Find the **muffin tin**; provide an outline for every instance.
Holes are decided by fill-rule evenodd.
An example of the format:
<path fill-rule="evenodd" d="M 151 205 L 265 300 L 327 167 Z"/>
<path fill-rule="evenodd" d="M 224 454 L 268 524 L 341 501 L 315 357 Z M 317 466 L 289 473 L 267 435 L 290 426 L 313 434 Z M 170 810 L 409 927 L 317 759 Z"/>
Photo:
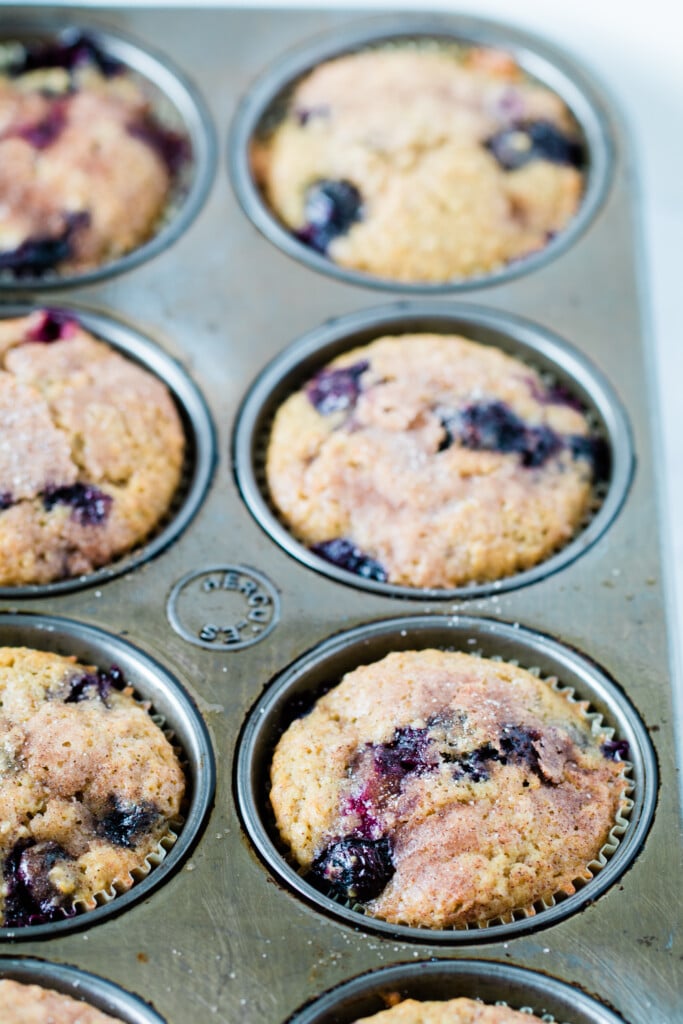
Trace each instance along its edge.
<path fill-rule="evenodd" d="M 137 357 L 163 376 L 170 365 L 195 380 L 216 426 L 217 470 L 206 475 L 194 516 L 154 557 L 47 593 L 7 588 L 0 596 L 0 621 L 5 637 L 94 653 L 130 643 L 131 675 L 147 687 L 186 746 L 170 696 L 180 678 L 208 731 L 217 762 L 216 797 L 203 829 L 180 856 L 178 843 L 151 876 L 110 905 L 78 918 L 78 932 L 47 925 L 1 944 L 5 958 L 19 954 L 90 970 L 151 1002 L 167 1024 L 184 1024 L 199 1015 L 217 1021 L 352 1020 L 348 992 L 369 992 L 377 1005 L 388 977 L 364 972 L 396 964 L 391 991 L 402 990 L 404 969 L 437 994 L 445 991 L 428 961 L 436 956 L 467 993 L 549 1011 L 559 1024 L 634 1024 L 674 1020 L 679 1012 L 677 894 L 683 880 L 676 830 L 675 748 L 654 469 L 656 457 L 646 390 L 650 363 L 639 303 L 638 245 L 631 224 L 636 201 L 625 132 L 589 79 L 569 59 L 531 37 L 469 18 L 394 18 L 369 21 L 323 12 L 174 11 L 120 10 L 100 14 L 112 26 L 154 45 L 196 78 L 222 140 L 256 77 L 277 67 L 291 45 L 312 52 L 307 41 L 326 28 L 328 52 L 399 30 L 408 35 L 455 33 L 490 41 L 508 37 L 531 71 L 558 88 L 591 98 L 596 146 L 576 102 L 571 104 L 590 142 L 597 189 L 592 210 L 549 249 L 505 276 L 468 283 L 486 311 L 455 303 L 398 302 L 371 313 L 381 288 L 385 304 L 397 298 L 395 286 L 338 275 L 328 263 L 315 269 L 260 235 L 241 210 L 224 166 L 201 216 L 177 243 L 123 277 L 100 276 L 82 293 L 66 282 L 47 282 L 30 297 L 39 304 L 44 289 L 63 286 L 48 304 L 77 307 L 84 323 L 115 319 Z M 341 645 L 339 659 L 379 649 L 373 635 L 430 632 L 434 616 L 444 632 L 498 654 L 561 673 L 634 743 L 634 809 L 618 850 L 565 914 L 569 900 L 502 934 L 487 928 L 452 940 L 378 929 L 356 915 L 351 921 L 296 890 L 279 853 L 266 861 L 243 798 L 263 768 L 263 744 L 252 742 L 254 714 L 268 723 L 284 680 L 306 680 L 300 670 Z M 533 339 L 533 359 L 571 382 L 595 412 L 613 448 L 612 486 L 569 558 L 530 579 L 467 593 L 373 592 L 314 568 L 249 511 L 258 485 L 261 406 L 281 385 L 268 368 L 295 339 L 307 339 L 281 357 L 277 373 L 297 375 L 303 347 L 314 366 L 323 346 L 342 347 L 348 330 L 372 330 L 375 316 L 433 325 L 435 316 L 473 321 L 521 346 Z M 237 148 L 246 140 L 243 112 L 230 133 L 230 163 L 244 160 Z M 185 393 L 169 378 L 182 408 Z"/>

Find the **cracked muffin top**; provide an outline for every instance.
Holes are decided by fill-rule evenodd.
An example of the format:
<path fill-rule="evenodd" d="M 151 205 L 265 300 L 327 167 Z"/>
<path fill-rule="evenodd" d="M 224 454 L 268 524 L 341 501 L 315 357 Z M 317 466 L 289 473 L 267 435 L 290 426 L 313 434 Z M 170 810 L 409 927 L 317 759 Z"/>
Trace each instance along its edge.
<path fill-rule="evenodd" d="M 547 88 L 528 77 L 510 55 L 496 49 L 468 48 L 440 41 L 404 42 L 396 41 L 335 58 L 317 66 L 293 87 L 285 113 L 274 129 L 255 140 L 251 153 L 253 174 L 272 210 L 302 243 L 344 268 L 408 283 L 444 283 L 488 274 L 541 249 L 570 222 L 580 206 L 584 185 L 585 154 L 578 127 L 563 101 Z"/>
<path fill-rule="evenodd" d="M 265 467 L 271 500 L 293 534 L 322 558 L 361 577 L 412 587 L 448 588 L 501 579 L 537 565 L 568 542 L 597 505 L 596 486 L 609 475 L 609 450 L 605 441 L 593 432 L 585 411 L 570 391 L 546 381 L 533 368 L 498 349 L 457 336 L 426 334 L 383 337 L 343 354 L 321 370 L 277 410 L 270 436 Z"/>
<path fill-rule="evenodd" d="M 506 1006 L 485 1004 L 477 1000 L 461 997 L 455 999 L 440 1001 L 425 1001 L 410 999 L 405 999 L 388 1009 L 359 1020 L 354 1024 L 541 1024 L 541 1018 L 531 1014 L 514 1010 Z"/>
<path fill-rule="evenodd" d="M 119 1020 L 97 1009 L 71 997 L 38 985 L 20 983 L 9 979 L 0 980 L 0 1002 L 3 1024 L 116 1024 Z"/>
<path fill-rule="evenodd" d="M 122 892 L 149 871 L 148 857 L 160 856 L 159 842 L 172 840 L 169 829 L 176 824 L 184 791 L 184 775 L 174 749 L 145 706 L 137 702 L 120 669 L 113 665 L 108 671 L 80 664 L 74 658 L 23 648 L 0 648 L 0 865 L 0 923 L 7 927 L 21 927 L 59 920 L 96 907 L 96 894 Z"/>
<path fill-rule="evenodd" d="M 171 395 L 159 379 L 87 332 L 74 317 L 59 310 L 41 311 L 0 323 L 0 585 L 45 583 L 90 572 L 141 543 L 165 515 L 180 482 L 185 444 L 183 428 Z"/>
<path fill-rule="evenodd" d="M 463 928 L 511 918 L 513 911 L 534 912 L 535 905 L 575 891 L 575 882 L 593 877 L 588 866 L 598 857 L 628 800 L 621 756 L 627 748 L 607 730 L 598 728 L 585 714 L 586 706 L 573 702 L 533 674 L 515 665 L 461 653 L 424 650 L 395 653 L 350 672 L 305 715 L 294 720 L 278 742 L 272 759 L 270 799 L 280 835 L 312 884 L 323 892 L 390 923 L 429 928 Z"/>
<path fill-rule="evenodd" d="M 145 242 L 158 227 L 180 169 L 191 153 L 187 138 L 158 121 L 141 80 L 105 53 L 89 38 L 72 29 L 48 42 L 22 45 L 4 43 L 0 49 L 0 273 L 20 278 L 39 277 L 47 273 L 66 275 L 86 272 L 121 256 Z"/>

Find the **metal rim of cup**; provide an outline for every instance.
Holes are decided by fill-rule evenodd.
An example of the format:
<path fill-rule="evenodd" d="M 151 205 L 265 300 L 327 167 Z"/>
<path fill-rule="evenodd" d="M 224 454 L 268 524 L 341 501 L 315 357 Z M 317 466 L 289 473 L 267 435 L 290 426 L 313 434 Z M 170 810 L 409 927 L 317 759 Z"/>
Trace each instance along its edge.
<path fill-rule="evenodd" d="M 29 941 L 52 938 L 95 926 L 148 897 L 174 873 L 190 854 L 205 827 L 213 803 L 216 781 L 215 759 L 209 732 L 193 699 L 173 673 L 154 658 L 128 641 L 89 624 L 53 615 L 0 612 L 0 646 L 27 647 L 63 655 L 74 655 L 79 662 L 100 667 L 115 664 L 121 669 L 137 694 L 150 701 L 154 712 L 161 714 L 186 760 L 186 776 L 190 785 L 189 801 L 177 839 L 162 861 L 128 890 L 92 910 L 62 920 L 23 927 L 0 927 L 0 940 Z"/>
<path fill-rule="evenodd" d="M 387 596 L 427 600 L 481 597 L 531 585 L 569 565 L 598 540 L 615 519 L 628 494 L 635 466 L 631 428 L 625 410 L 607 378 L 582 354 L 557 335 L 525 318 L 484 307 L 424 300 L 409 300 L 345 315 L 325 323 L 292 343 L 265 368 L 248 391 L 237 417 L 233 440 L 233 465 L 238 487 L 253 517 L 280 547 L 307 567 L 340 583 Z M 596 414 L 611 449 L 611 469 L 608 490 L 592 519 L 562 548 L 531 568 L 497 580 L 446 588 L 412 587 L 362 578 L 323 559 L 297 540 L 273 510 L 257 467 L 262 459 L 273 412 L 284 400 L 332 358 L 383 335 L 426 332 L 461 334 L 478 342 L 494 345 L 537 368 L 551 373 Z"/>
<path fill-rule="evenodd" d="M 656 758 L 646 729 L 638 713 L 608 674 L 589 658 L 552 637 L 519 625 L 468 616 L 422 615 L 381 620 L 334 635 L 300 657 L 276 677 L 250 711 L 239 738 L 235 762 L 235 793 L 242 825 L 263 862 L 288 889 L 321 912 L 357 929 L 389 936 L 395 940 L 456 946 L 503 940 L 550 926 L 591 904 L 618 880 L 635 858 L 648 833 L 656 804 L 658 781 Z M 605 725 L 629 742 L 633 807 L 629 815 L 629 823 L 614 853 L 594 876 L 572 894 L 530 916 L 517 916 L 511 922 L 459 930 L 422 928 L 395 924 L 359 912 L 318 891 L 290 862 L 281 844 L 268 804 L 268 769 L 275 744 L 288 722 L 288 709 L 293 699 L 315 697 L 325 683 L 338 682 L 345 673 L 361 665 L 373 663 L 393 651 L 433 648 L 481 652 L 484 657 L 498 657 L 540 670 L 541 677 L 557 677 L 563 687 L 569 686 L 576 691 L 576 699 L 589 701 L 592 709 L 602 713 Z"/>
<path fill-rule="evenodd" d="M 244 212 L 267 240 L 306 266 L 346 283 L 401 293 L 431 295 L 461 293 L 503 283 L 539 269 L 570 248 L 588 228 L 605 202 L 614 169 L 615 155 L 610 120 L 598 89 L 586 72 L 551 43 L 501 22 L 461 15 L 400 14 L 339 26 L 294 48 L 272 63 L 252 84 L 240 102 L 230 130 L 228 142 L 228 164 L 233 187 Z M 541 250 L 489 274 L 438 283 L 403 282 L 341 267 L 298 240 L 270 209 L 253 177 L 250 160 L 250 146 L 268 112 L 296 81 L 322 61 L 392 40 L 423 37 L 498 47 L 510 52 L 522 69 L 560 96 L 579 124 L 588 154 L 585 192 L 580 206 L 572 221 Z"/>

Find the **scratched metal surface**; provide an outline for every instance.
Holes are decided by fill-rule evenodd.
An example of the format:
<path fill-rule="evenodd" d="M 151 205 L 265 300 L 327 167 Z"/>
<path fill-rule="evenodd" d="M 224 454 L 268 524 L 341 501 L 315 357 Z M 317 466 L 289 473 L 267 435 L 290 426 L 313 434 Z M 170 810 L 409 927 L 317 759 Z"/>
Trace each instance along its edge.
<path fill-rule="evenodd" d="M 577 985 L 612 1007 L 630 1024 L 680 1021 L 680 967 L 683 954 L 676 929 L 683 868 L 679 846 L 671 692 L 658 529 L 656 467 L 647 384 L 650 360 L 639 292 L 639 245 L 634 225 L 637 197 L 624 133 L 615 119 L 616 167 L 608 199 L 590 228 L 570 249 L 530 275 L 476 291 L 476 302 L 524 315 L 559 333 L 591 358 L 610 380 L 629 412 L 638 462 L 633 485 L 619 517 L 592 548 L 561 572 L 520 590 L 473 600 L 419 602 L 360 592 L 306 569 L 273 543 L 247 512 L 233 479 L 229 453 L 237 408 L 257 373 L 290 341 L 329 318 L 396 297 L 326 277 L 284 255 L 260 235 L 240 210 L 228 180 L 224 153 L 228 128 L 240 96 L 252 79 L 287 47 L 350 16 L 321 12 L 149 11 L 84 12 L 84 19 L 118 27 L 168 53 L 196 82 L 208 101 L 221 141 L 221 161 L 208 203 L 186 235 L 154 260 L 106 283 L 49 293 L 49 301 L 101 310 L 130 323 L 183 363 L 202 389 L 218 429 L 218 465 L 207 499 L 189 528 L 167 551 L 126 576 L 58 597 L 2 598 L 0 609 L 61 615 L 122 634 L 177 675 L 197 701 L 214 743 L 218 774 L 215 809 L 189 861 L 157 890 L 119 915 L 65 936 L 3 943 L 0 953 L 78 965 L 150 1000 L 169 1024 L 187 1024 L 194 1019 L 280 1023 L 305 1001 L 367 969 L 404 961 L 465 958 L 519 965 Z M 448 947 L 378 936 L 324 916 L 272 879 L 241 830 L 233 796 L 233 754 L 245 716 L 273 675 L 310 647 L 342 629 L 380 618 L 456 610 L 536 628 L 578 648 L 604 667 L 630 697 L 649 728 L 659 761 L 661 787 L 654 822 L 639 856 L 626 874 L 593 904 L 559 923 L 502 941 Z M 202 648 L 173 630 L 166 613 L 167 598 L 181 579 L 200 570 L 233 565 L 255 569 L 273 583 L 280 600 L 280 618 L 254 646 L 223 651 L 209 635 Z M 180 592 L 191 633 L 215 610 L 212 589 Z M 246 606 L 233 590 L 220 612 L 236 622 Z"/>

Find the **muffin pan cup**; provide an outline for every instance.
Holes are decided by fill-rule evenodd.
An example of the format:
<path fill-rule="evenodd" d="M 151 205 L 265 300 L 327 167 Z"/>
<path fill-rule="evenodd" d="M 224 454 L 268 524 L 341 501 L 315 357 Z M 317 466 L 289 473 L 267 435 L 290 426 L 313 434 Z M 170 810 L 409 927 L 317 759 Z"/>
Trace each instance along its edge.
<path fill-rule="evenodd" d="M 610 383 L 586 357 L 551 332 L 527 320 L 482 307 L 410 300 L 348 315 L 311 331 L 276 357 L 252 386 L 239 414 L 234 437 L 233 460 L 237 482 L 245 502 L 267 533 L 283 548 L 306 565 L 343 583 L 377 593 L 428 600 L 484 596 L 530 584 L 564 567 L 592 545 L 609 526 L 624 502 L 635 465 L 628 417 Z M 298 541 L 278 516 L 270 498 L 264 469 L 271 426 L 278 407 L 333 358 L 382 336 L 416 333 L 453 334 L 499 348 L 568 389 L 585 407 L 610 449 L 610 471 L 605 493 L 596 511 L 569 542 L 536 566 L 498 580 L 440 589 L 403 586 L 362 577 L 331 564 Z"/>
<path fill-rule="evenodd" d="M 48 989 L 52 989 L 113 1016 L 124 1024 L 164 1024 L 163 1020 L 155 1010 L 141 999 L 107 980 L 77 968 L 35 959 L 0 956 L 0 980 L 7 979 L 26 985 L 39 985 Z"/>
<path fill-rule="evenodd" d="M 184 860 L 178 850 L 188 824 L 161 866 L 109 906 L 77 917 L 78 930 L 0 939 L 0 955 L 25 955 L 80 967 L 150 1001 L 167 1024 L 204 1019 L 221 1024 L 281 1024 L 322 993 L 377 968 L 416 962 L 425 976 L 432 956 L 454 966 L 475 959 L 480 975 L 492 978 L 503 965 L 534 972 L 527 1005 L 551 1008 L 555 982 L 606 1008 L 590 1024 L 665 1022 L 680 1016 L 679 892 L 683 885 L 677 822 L 675 723 L 668 658 L 655 471 L 658 463 L 648 391 L 649 351 L 641 322 L 639 253 L 631 222 L 635 201 L 627 134 L 601 94 L 598 99 L 605 152 L 610 154 L 611 178 L 585 231 L 502 282 L 473 282 L 480 316 L 485 305 L 489 337 L 511 330 L 516 344 L 561 339 L 560 351 L 531 357 L 577 387 L 620 452 L 623 489 L 604 528 L 579 556 L 523 585 L 468 594 L 416 596 L 365 590 L 313 569 L 280 545 L 255 519 L 235 481 L 252 468 L 251 440 L 244 455 L 234 443 L 239 412 L 262 373 L 299 338 L 335 335 L 334 318 L 353 317 L 357 326 L 391 303 L 391 316 L 413 315 L 391 286 L 377 292 L 328 273 L 318 273 L 262 236 L 242 211 L 225 168 L 191 231 L 134 272 L 50 297 L 49 304 L 107 311 L 136 337 L 148 338 L 156 359 L 171 351 L 200 389 L 215 425 L 218 466 L 197 512 L 171 545 L 126 571 L 43 593 L 0 593 L 0 618 L 23 612 L 36 644 L 53 642 L 52 616 L 63 623 L 56 632 L 73 647 L 75 631 L 95 629 L 143 654 L 184 685 L 210 732 L 218 769 L 215 803 L 207 824 Z M 549 651 L 556 643 L 607 678 L 615 709 L 632 708 L 650 735 L 657 762 L 656 777 L 643 754 L 643 806 L 634 808 L 626 834 L 604 869 L 577 894 L 578 906 L 564 917 L 565 900 L 510 933 L 467 932 L 464 943 L 378 932 L 356 913 L 349 921 L 298 892 L 266 863 L 238 813 L 235 754 L 251 709 L 297 661 L 343 633 L 398 618 L 470 618 L 483 635 L 489 622 L 543 637 L 535 664 L 551 672 Z M 225 148 L 236 111 L 255 79 L 322 32 L 365 36 L 378 21 L 326 11 L 153 10 L 138 7 L 89 13 L 88 19 L 153 45 L 194 76 Z M 441 301 L 437 315 L 464 316 L 465 306 Z M 619 421 L 597 379 L 618 397 Z M 587 1024 L 557 1010 L 558 1024 Z M 435 20 L 455 31 L 461 22 L 454 17 Z M 575 71 L 570 57 L 560 57 L 562 73 Z M 619 867 L 631 835 L 633 859 Z M 3 13 L 29 21 L 25 7 Z M 34 11 L 37 26 L 49 16 L 46 9 Z M 547 1001 L 534 996 L 547 978 Z M 417 292 L 410 296 L 422 309 L 428 298 Z M 512 641 L 499 655 L 514 658 Z M 28 632 L 7 632 L 23 643 Z M 167 708 L 167 721 L 182 736 Z"/>
<path fill-rule="evenodd" d="M 150 714 L 159 716 L 163 721 L 161 726 L 170 738 L 185 770 L 187 790 L 182 810 L 182 825 L 170 824 L 168 835 L 178 835 L 162 859 L 155 851 L 148 856 L 149 871 L 125 891 L 113 896 L 105 893 L 95 908 L 62 920 L 19 928 L 0 927 L 0 942 L 9 939 L 24 941 L 55 937 L 76 930 L 92 927 L 113 914 L 118 914 L 162 884 L 185 860 L 196 843 L 209 815 L 215 793 L 215 768 L 212 744 L 205 724 L 189 695 L 171 673 L 148 655 L 122 639 L 95 627 L 54 616 L 0 613 L 0 646 L 28 647 L 64 655 L 75 655 L 80 663 L 107 669 L 112 665 L 118 666 L 133 689 L 135 698 L 150 702 Z"/>
<path fill-rule="evenodd" d="M 271 64 L 255 81 L 240 103 L 230 137 L 228 154 L 233 185 L 243 209 L 266 238 L 310 268 L 354 284 L 402 293 L 438 294 L 459 292 L 504 282 L 538 269 L 568 248 L 591 223 L 605 197 L 612 171 L 612 148 L 605 111 L 594 86 L 584 71 L 566 61 L 561 52 L 530 34 L 475 17 L 408 14 L 378 18 L 339 28 L 309 40 Z M 560 96 L 577 121 L 588 154 L 585 187 L 581 204 L 573 220 L 538 252 L 510 262 L 503 267 L 487 274 L 435 283 L 396 281 L 340 266 L 297 239 L 269 207 L 254 177 L 250 156 L 251 143 L 269 131 L 285 108 L 287 97 L 296 83 L 318 64 L 344 54 L 378 47 L 387 42 L 411 42 L 422 40 L 499 48 L 509 52 L 524 71 Z"/>
<path fill-rule="evenodd" d="M 98 312 L 60 303 L 59 309 L 73 316 L 87 330 L 125 357 L 138 364 L 164 382 L 177 406 L 186 440 L 186 453 L 178 490 L 166 514 L 144 542 L 111 562 L 83 576 L 70 577 L 45 584 L 26 584 L 14 586 L 0 586 L 0 597 L 22 597 L 50 596 L 105 582 L 113 577 L 127 572 L 159 554 L 179 536 L 191 521 L 201 506 L 212 478 L 216 460 L 215 434 L 211 416 L 201 393 L 182 366 L 147 337 L 129 325 Z M 21 304 L 0 304 L 0 320 L 22 317 L 41 307 Z"/>
<path fill-rule="evenodd" d="M 553 924 L 595 899 L 617 880 L 637 853 L 649 827 L 655 805 L 657 786 L 656 760 L 645 727 L 629 703 L 599 667 L 553 639 L 520 627 L 476 617 L 423 616 L 390 619 L 338 634 L 302 657 L 275 679 L 251 711 L 240 741 L 236 762 L 236 793 L 244 827 L 271 871 L 300 896 L 314 903 L 321 910 L 365 930 L 403 939 L 456 946 L 503 939 Z M 315 888 L 289 856 L 279 836 L 269 801 L 269 768 L 277 741 L 296 715 L 291 708 L 308 709 L 325 690 L 338 684 L 346 673 L 360 666 L 376 662 L 392 651 L 432 649 L 478 652 L 484 657 L 519 663 L 520 667 L 540 671 L 541 678 L 558 678 L 559 692 L 570 687 L 573 701 L 590 701 L 590 713 L 598 712 L 603 727 L 614 728 L 616 738 L 628 740 L 630 768 L 626 776 L 633 784 L 632 809 L 623 813 L 628 822 L 622 832 L 623 817 L 616 818 L 616 848 L 608 852 L 613 842 L 606 844 L 597 860 L 605 863 L 600 869 L 591 861 L 593 876 L 588 882 L 575 882 L 577 889 L 573 895 L 557 894 L 548 906 L 540 902 L 513 912 L 508 923 L 493 921 L 483 928 L 451 929 L 418 928 L 390 923 L 329 897 Z"/>
<path fill-rule="evenodd" d="M 142 47 L 133 39 L 85 20 L 79 15 L 65 19 L 56 15 L 53 7 L 29 20 L 24 13 L 3 18 L 0 34 L 0 42 L 34 42 L 52 38 L 61 30 L 73 26 L 82 29 L 106 55 L 118 61 L 142 80 L 154 108 L 170 116 L 169 125 L 187 136 L 192 153 L 172 184 L 171 194 L 164 213 L 150 238 L 130 251 L 90 270 L 67 274 L 49 273 L 41 276 L 18 278 L 6 273 L 0 274 L 0 298 L 4 295 L 70 288 L 99 282 L 129 270 L 156 256 L 179 239 L 190 226 L 203 206 L 214 178 L 217 146 L 212 121 L 201 93 L 179 68 L 153 48 Z"/>
<path fill-rule="evenodd" d="M 448 1000 L 458 998 L 480 999 L 486 1003 L 507 1005 L 514 1010 L 531 1012 L 548 1024 L 623 1024 L 622 1019 L 606 1007 L 576 989 L 542 975 L 505 964 L 462 960 L 455 962 L 433 960 L 428 963 L 400 964 L 354 978 L 323 994 L 309 1005 L 292 1015 L 287 1024 L 349 1024 L 389 1008 L 397 997 L 424 1000 Z"/>

